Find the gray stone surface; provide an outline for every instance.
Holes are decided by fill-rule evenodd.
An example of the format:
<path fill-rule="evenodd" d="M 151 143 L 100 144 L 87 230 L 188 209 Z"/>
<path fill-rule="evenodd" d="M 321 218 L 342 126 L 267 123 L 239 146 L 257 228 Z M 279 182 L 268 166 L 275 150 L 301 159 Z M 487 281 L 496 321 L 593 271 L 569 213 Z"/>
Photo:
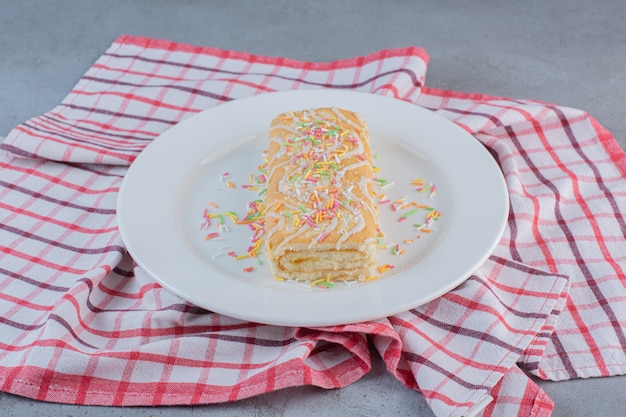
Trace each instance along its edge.
<path fill-rule="evenodd" d="M 14 125 L 53 108 L 67 94 L 79 78 L 119 34 L 131 34 L 303 60 L 326 61 L 370 53 L 380 49 L 416 45 L 425 48 L 431 57 L 426 82 L 431 87 L 512 97 L 536 99 L 584 109 L 612 132 L 622 147 L 626 149 L 626 119 L 624 115 L 626 91 L 626 8 L 621 0 L 500 2 L 496 0 L 430 2 L 423 0 L 363 1 L 253 1 L 137 0 L 130 2 L 120 0 L 96 1 L 0 0 L 0 137 L 6 135 Z M 236 403 L 196 407 L 126 408 L 88 407 L 41 403 L 0 392 L 0 416 L 182 416 L 201 415 L 224 416 L 297 416 L 320 415 L 364 416 L 433 416 L 422 396 L 405 388 L 388 374 L 379 359 L 375 358 L 374 368 L 365 378 L 344 389 L 329 391 L 309 387 L 289 389 Z M 626 414 L 622 396 L 626 389 L 626 377 L 607 378 L 558 382 L 539 382 L 556 403 L 554 416 L 617 416 Z"/>

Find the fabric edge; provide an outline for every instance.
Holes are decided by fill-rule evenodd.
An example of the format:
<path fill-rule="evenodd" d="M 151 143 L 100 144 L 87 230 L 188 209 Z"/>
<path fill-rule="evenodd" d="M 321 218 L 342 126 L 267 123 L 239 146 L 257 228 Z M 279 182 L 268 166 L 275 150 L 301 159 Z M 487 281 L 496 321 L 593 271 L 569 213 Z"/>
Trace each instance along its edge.
<path fill-rule="evenodd" d="M 289 58 L 222 49 L 216 47 L 202 46 L 196 46 L 188 43 L 149 38 L 144 36 L 122 35 L 113 41 L 115 43 L 169 50 L 217 55 L 225 58 L 243 60 L 258 63 L 277 64 L 297 68 L 305 67 L 308 69 L 319 70 L 338 69 L 360 65 L 383 58 L 388 58 L 399 56 L 415 55 L 423 60 L 427 66 L 430 58 L 425 49 L 417 46 L 413 46 L 385 49 L 380 50 L 363 55 L 323 62 L 305 61 Z"/>
<path fill-rule="evenodd" d="M 623 178 L 626 178 L 626 152 L 621 147 L 613 135 L 593 117 L 589 114 L 589 118 L 593 128 L 597 133 L 601 143 L 611 159 L 620 172 Z"/>

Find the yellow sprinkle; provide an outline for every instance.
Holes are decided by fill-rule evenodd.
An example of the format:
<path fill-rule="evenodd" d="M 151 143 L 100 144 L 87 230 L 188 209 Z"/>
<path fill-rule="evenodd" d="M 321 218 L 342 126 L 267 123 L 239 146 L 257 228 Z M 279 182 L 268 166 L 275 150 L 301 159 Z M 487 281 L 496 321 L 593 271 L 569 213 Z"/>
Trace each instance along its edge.
<path fill-rule="evenodd" d="M 236 216 L 232 213 L 228 212 L 224 212 L 223 214 L 230 218 L 236 223 L 238 220 Z"/>
<path fill-rule="evenodd" d="M 228 181 L 227 184 L 228 187 L 232 189 L 235 188 L 235 184 L 231 181 Z"/>
<path fill-rule="evenodd" d="M 281 277 L 276 276 L 272 277 L 275 279 L 273 280 L 281 281 L 285 281 L 285 279 Z"/>
<path fill-rule="evenodd" d="M 316 280 L 315 280 L 308 285 L 311 287 L 312 287 L 322 282 L 329 282 L 328 279 L 330 278 L 321 278 Z"/>
<path fill-rule="evenodd" d="M 381 277 L 378 275 L 374 275 L 376 276 L 372 276 L 365 279 L 366 282 L 375 280 Z"/>
<path fill-rule="evenodd" d="M 240 255 L 239 255 L 234 258 L 235 260 L 239 260 L 244 259 L 250 257 L 250 254 L 248 253 Z"/>

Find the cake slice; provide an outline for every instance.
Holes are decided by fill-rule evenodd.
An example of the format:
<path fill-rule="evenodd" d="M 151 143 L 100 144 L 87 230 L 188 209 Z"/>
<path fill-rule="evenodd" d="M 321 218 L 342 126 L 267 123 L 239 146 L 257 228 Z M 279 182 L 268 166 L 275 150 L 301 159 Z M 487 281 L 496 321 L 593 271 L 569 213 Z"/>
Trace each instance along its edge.
<path fill-rule="evenodd" d="M 270 124 L 267 170 L 268 176 L 265 198 L 266 214 L 265 220 L 266 252 L 271 272 L 277 278 L 301 281 L 313 281 L 323 279 L 331 281 L 350 280 L 363 281 L 372 276 L 375 269 L 377 247 L 378 213 L 374 198 L 372 158 L 367 125 L 360 114 L 340 108 L 324 107 L 313 109 L 287 112 L 276 117 Z"/>

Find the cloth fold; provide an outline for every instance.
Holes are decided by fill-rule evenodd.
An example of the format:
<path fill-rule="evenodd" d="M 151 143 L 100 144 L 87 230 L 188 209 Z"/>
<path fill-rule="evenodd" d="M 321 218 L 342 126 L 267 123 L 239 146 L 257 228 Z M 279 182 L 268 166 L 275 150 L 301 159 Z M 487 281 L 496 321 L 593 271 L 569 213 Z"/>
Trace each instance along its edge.
<path fill-rule="evenodd" d="M 626 226 L 619 207 L 626 207 L 626 159 L 610 134 L 585 112 L 550 104 L 425 88 L 428 54 L 418 47 L 382 51 L 366 56 L 326 63 L 302 62 L 123 35 L 98 59 L 59 106 L 14 128 L 3 142 L 0 158 L 0 229 L 0 390 L 41 400 L 80 404 L 129 405 L 199 404 L 232 401 L 291 386 L 308 385 L 337 389 L 358 380 L 371 369 L 370 346 L 374 346 L 395 378 L 424 395 L 436 415 L 549 415 L 555 405 L 524 372 L 551 379 L 622 374 L 625 368 L 623 333 L 619 324 L 625 317 Z M 244 322 L 200 309 L 172 295 L 146 276 L 125 251 L 116 226 L 115 201 L 126 168 L 149 142 L 171 126 L 197 112 L 226 101 L 261 93 L 296 88 L 344 88 L 391 96 L 431 109 L 472 133 L 490 151 L 503 170 L 511 196 L 511 212 L 506 232 L 491 257 L 462 285 L 431 303 L 392 317 L 371 322 L 325 328 L 289 328 Z"/>

